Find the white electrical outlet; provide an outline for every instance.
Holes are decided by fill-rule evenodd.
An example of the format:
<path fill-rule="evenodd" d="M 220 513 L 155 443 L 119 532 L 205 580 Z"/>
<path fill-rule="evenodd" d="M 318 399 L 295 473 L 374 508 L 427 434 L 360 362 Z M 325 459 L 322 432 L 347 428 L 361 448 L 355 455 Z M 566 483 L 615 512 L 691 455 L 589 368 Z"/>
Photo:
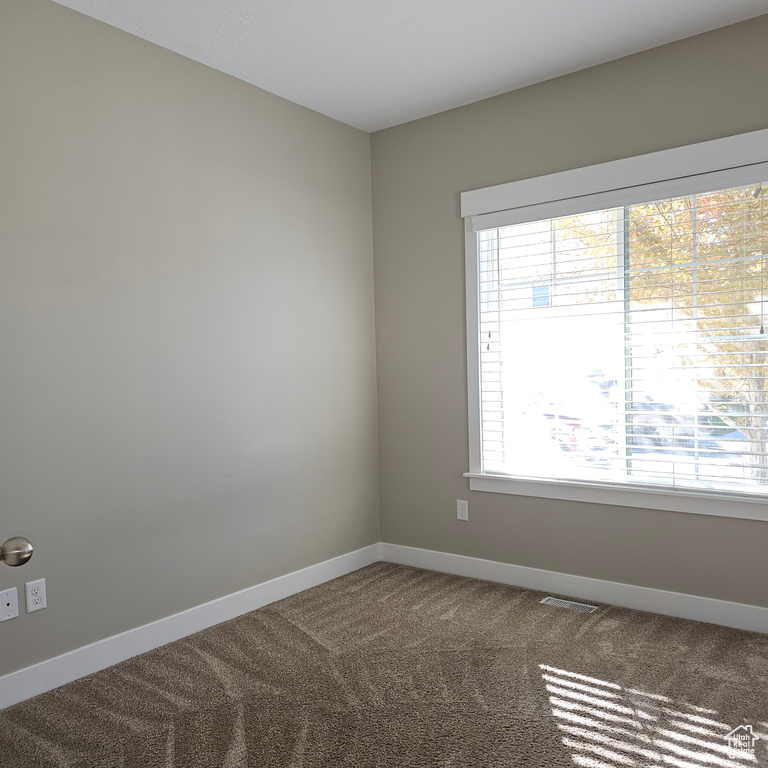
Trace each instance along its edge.
<path fill-rule="evenodd" d="M 45 579 L 38 580 L 25 583 L 26 593 L 26 612 L 29 613 L 46 608 L 47 606 Z"/>
<path fill-rule="evenodd" d="M 0 591 L 0 622 L 17 617 L 19 616 L 17 589 L 12 587 L 11 589 Z"/>
<path fill-rule="evenodd" d="M 462 500 L 457 500 L 456 507 L 457 505 L 457 520 L 468 521 L 468 501 Z"/>

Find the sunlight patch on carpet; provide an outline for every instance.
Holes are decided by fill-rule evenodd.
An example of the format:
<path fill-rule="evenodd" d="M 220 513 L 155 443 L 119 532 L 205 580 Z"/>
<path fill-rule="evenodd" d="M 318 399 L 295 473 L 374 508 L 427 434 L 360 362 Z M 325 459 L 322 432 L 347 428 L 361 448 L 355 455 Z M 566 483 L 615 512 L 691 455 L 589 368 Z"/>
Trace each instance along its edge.
<path fill-rule="evenodd" d="M 562 734 L 562 742 L 571 752 L 574 763 L 585 768 L 746 768 L 758 764 L 754 753 L 733 746 L 728 740 L 729 734 L 741 723 L 731 724 L 722 722 L 716 711 L 674 700 L 662 695 L 622 686 L 599 678 L 540 664 L 541 673 L 554 717 Z M 756 723 L 755 737 L 760 738 L 766 723 Z"/>

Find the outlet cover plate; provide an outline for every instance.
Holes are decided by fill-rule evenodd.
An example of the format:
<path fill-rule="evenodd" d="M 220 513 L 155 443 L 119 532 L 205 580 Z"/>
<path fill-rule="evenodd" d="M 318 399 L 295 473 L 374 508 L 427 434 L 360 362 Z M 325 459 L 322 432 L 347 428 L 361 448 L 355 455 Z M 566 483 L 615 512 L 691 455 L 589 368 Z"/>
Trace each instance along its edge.
<path fill-rule="evenodd" d="M 464 500 L 457 500 L 457 520 L 468 521 L 468 501 Z"/>
<path fill-rule="evenodd" d="M 19 616 L 18 605 L 18 599 L 17 590 L 15 587 L 7 590 L 0 591 L 0 622 L 17 617 Z"/>
<path fill-rule="evenodd" d="M 47 607 L 47 602 L 45 578 L 25 583 L 26 595 L 26 612 L 31 613 L 43 609 Z"/>

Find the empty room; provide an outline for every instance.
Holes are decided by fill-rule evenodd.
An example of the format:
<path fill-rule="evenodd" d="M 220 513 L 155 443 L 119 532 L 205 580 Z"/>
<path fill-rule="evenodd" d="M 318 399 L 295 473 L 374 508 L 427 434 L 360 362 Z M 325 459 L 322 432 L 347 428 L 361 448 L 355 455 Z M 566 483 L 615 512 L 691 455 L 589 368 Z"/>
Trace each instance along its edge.
<path fill-rule="evenodd" d="M 355 0 L 0 0 L 0 765 L 4 768 L 750 768 L 768 761 L 768 0 L 475 0 Z"/>

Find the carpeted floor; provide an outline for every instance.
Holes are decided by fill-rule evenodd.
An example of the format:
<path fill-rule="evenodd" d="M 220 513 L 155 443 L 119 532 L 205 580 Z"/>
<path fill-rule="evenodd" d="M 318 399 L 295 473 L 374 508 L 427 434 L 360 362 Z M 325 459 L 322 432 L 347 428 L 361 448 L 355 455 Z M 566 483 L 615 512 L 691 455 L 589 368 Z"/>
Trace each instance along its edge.
<path fill-rule="evenodd" d="M 115 666 L 0 712 L 0 764 L 5 768 L 242 768 L 326 768 L 330 766 L 528 768 L 657 766 L 667 768 L 745 768 L 768 765 L 768 636 L 605 606 L 589 616 L 538 604 L 540 593 L 386 563 L 379 563 Z M 730 749 L 724 736 L 739 725 L 751 725 L 756 736 L 754 755 Z"/>

